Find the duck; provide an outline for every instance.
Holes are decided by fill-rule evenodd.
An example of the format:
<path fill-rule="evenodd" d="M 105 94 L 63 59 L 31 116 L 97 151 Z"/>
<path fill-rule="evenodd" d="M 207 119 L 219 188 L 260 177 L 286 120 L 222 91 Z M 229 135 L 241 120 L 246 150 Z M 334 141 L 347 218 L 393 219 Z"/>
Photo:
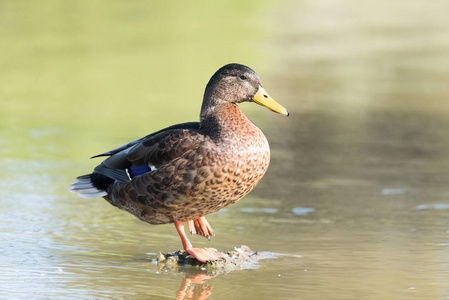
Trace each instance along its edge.
<path fill-rule="evenodd" d="M 267 139 L 259 128 L 245 116 L 238 104 L 245 102 L 250 102 L 258 104 L 284 116 L 289 116 L 289 112 L 268 95 L 255 71 L 245 65 L 233 63 L 224 66 L 214 73 L 206 86 L 202 103 L 199 122 L 190 122 L 178 124 L 165 128 L 114 149 L 92 157 L 107 157 L 90 173 L 76 178 L 76 182 L 71 185 L 71 191 L 87 199 L 102 197 L 112 205 L 133 215 L 143 221 L 153 225 L 173 223 L 180 237 L 184 250 L 202 263 L 221 259 L 214 252 L 204 248 L 194 248 L 185 233 L 184 223 L 187 223 L 189 232 L 209 238 L 215 234 L 205 216 L 237 202 L 251 191 L 266 173 L 270 160 L 270 149 Z"/>

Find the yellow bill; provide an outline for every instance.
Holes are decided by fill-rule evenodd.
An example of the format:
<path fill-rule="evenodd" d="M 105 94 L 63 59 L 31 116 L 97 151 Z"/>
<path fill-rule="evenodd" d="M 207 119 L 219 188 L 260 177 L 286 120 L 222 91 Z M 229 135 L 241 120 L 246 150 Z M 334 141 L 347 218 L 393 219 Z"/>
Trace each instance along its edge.
<path fill-rule="evenodd" d="M 272 99 L 264 89 L 261 85 L 252 100 L 256 103 L 265 107 L 277 113 L 287 116 L 289 116 L 289 112 L 282 106 Z"/>

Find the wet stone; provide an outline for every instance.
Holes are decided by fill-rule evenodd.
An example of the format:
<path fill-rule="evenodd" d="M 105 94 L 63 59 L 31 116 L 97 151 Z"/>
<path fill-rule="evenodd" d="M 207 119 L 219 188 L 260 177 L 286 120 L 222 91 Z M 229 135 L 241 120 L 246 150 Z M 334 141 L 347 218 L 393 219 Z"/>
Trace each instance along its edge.
<path fill-rule="evenodd" d="M 235 248 L 231 251 L 225 252 L 220 252 L 216 249 L 212 248 L 206 248 L 211 252 L 217 255 L 222 260 L 208 262 L 204 264 L 199 261 L 185 251 L 181 250 L 169 253 L 157 253 L 157 262 L 159 269 L 176 269 L 180 267 L 190 267 L 215 273 L 230 272 L 235 270 L 254 269 L 258 267 L 257 262 L 261 259 L 266 258 L 258 252 L 252 251 L 249 247 L 242 245 L 241 247 Z"/>

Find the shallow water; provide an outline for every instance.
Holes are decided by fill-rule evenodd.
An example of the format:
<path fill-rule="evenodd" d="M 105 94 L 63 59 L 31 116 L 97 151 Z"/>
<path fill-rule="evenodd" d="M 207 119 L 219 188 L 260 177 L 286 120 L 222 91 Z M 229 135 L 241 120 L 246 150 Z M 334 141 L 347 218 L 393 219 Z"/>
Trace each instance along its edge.
<path fill-rule="evenodd" d="M 268 3 L 236 1 L 230 5 L 205 3 L 170 7 L 162 1 L 124 3 L 63 2 L 49 1 L 44 5 L 5 0 L 0 4 L 1 36 L 0 101 L 0 298 L 67 299 L 143 298 L 148 299 L 323 299 L 436 299 L 449 298 L 449 155 L 449 26 L 447 1 L 362 2 L 356 1 L 285 1 L 274 7 Z M 66 191 L 76 175 L 87 173 L 100 161 L 87 158 L 171 124 L 197 119 L 203 87 L 216 68 L 228 62 L 242 62 L 256 69 L 269 93 L 292 112 L 288 119 L 253 105 L 242 105 L 243 110 L 262 128 L 271 144 L 272 160 L 268 173 L 253 192 L 238 203 L 207 217 L 217 234 L 210 242 L 200 237 L 191 237 L 196 247 L 213 247 L 225 252 L 243 244 L 269 255 L 254 268 L 219 275 L 196 269 L 160 270 L 154 261 L 158 252 L 179 250 L 180 242 L 173 225 L 150 226 L 98 199 L 86 200 Z M 231 13 L 236 21 L 228 21 Z"/>

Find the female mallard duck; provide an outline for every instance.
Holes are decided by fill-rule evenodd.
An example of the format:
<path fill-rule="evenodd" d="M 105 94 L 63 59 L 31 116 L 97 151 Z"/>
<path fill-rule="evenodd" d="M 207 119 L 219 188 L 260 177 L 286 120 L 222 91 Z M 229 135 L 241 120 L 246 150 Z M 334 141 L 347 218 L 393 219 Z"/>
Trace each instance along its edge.
<path fill-rule="evenodd" d="M 181 238 L 184 249 L 201 262 L 220 259 L 205 249 L 193 248 L 184 231 L 184 222 L 188 223 L 189 231 L 209 238 L 214 232 L 204 216 L 236 202 L 251 191 L 266 172 L 270 158 L 269 144 L 260 129 L 253 124 L 242 112 L 236 104 L 243 102 L 255 102 L 275 112 L 288 116 L 288 111 L 268 96 L 262 85 L 258 76 L 252 69 L 240 64 L 228 64 L 217 71 L 212 77 L 206 87 L 201 110 L 200 121 L 174 125 L 112 150 L 96 156 L 109 156 L 90 174 L 78 177 L 70 190 L 85 198 L 103 197 L 111 204 L 132 214 L 141 220 L 153 224 L 174 223 Z"/>

